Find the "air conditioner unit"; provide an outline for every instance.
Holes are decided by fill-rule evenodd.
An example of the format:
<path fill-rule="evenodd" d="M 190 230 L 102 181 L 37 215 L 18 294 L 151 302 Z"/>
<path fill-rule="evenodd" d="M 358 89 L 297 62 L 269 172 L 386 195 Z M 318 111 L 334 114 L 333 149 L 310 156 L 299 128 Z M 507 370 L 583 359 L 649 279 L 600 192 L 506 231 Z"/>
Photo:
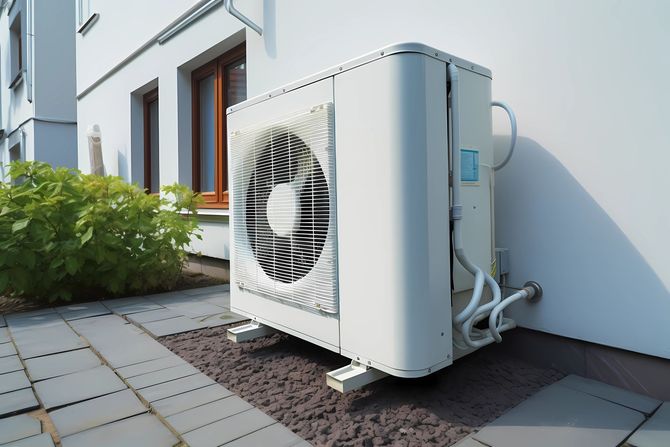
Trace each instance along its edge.
<path fill-rule="evenodd" d="M 280 330 L 351 358 L 352 364 L 328 374 L 328 383 L 343 392 L 387 375 L 407 378 L 420 377 L 450 365 L 457 358 L 500 338 L 499 332 L 514 326 L 512 321 L 502 317 L 502 309 L 513 301 L 540 295 L 535 284 L 504 300 L 489 271 L 496 254 L 492 236 L 492 193 L 493 163 L 490 70 L 421 44 L 400 44 L 390 46 L 229 108 L 227 122 L 231 189 L 231 309 L 254 320 L 229 332 L 230 339 L 241 341 Z M 489 317 L 489 328 L 479 329 L 473 325 Z"/>

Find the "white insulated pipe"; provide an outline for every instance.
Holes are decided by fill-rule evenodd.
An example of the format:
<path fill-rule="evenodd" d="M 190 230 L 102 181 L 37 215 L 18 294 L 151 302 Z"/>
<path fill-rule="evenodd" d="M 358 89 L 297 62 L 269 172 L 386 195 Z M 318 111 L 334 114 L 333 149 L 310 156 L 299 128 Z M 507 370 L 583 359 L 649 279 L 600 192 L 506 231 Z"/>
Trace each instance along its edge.
<path fill-rule="evenodd" d="M 448 64 L 448 78 L 451 83 L 451 103 L 452 145 L 451 150 L 452 160 L 452 198 L 451 219 L 453 223 L 453 242 L 455 255 L 460 264 L 475 277 L 472 294 L 469 302 L 463 310 L 452 318 L 454 326 L 462 336 L 465 343 L 470 347 L 477 348 L 496 342 L 503 341 L 500 332 L 514 328 L 516 324 L 513 320 L 503 317 L 502 313 L 505 308 L 513 303 L 522 299 L 530 299 L 543 294 L 539 284 L 532 282 L 526 283 L 523 289 L 502 300 L 500 287 L 487 271 L 481 269 L 469 260 L 463 246 L 462 231 L 461 172 L 459 88 L 459 70 L 454 64 Z M 501 107 L 508 112 L 512 128 L 512 138 L 510 150 L 503 162 L 495 166 L 495 170 L 502 168 L 511 158 L 516 140 L 516 120 L 511 108 L 504 103 L 495 102 L 491 105 Z M 483 331 L 473 328 L 476 323 L 488 317 L 489 321 L 489 334 L 483 335 Z M 489 287 L 492 292 L 492 300 L 480 306 L 483 290 L 485 285 Z"/>
<path fill-rule="evenodd" d="M 504 102 L 498 101 L 494 101 L 491 103 L 492 107 L 499 107 L 503 109 L 507 114 L 509 118 L 510 122 L 511 132 L 511 137 L 510 146 L 506 155 L 504 159 L 498 164 L 493 166 L 493 170 L 496 171 L 501 169 L 508 163 L 512 156 L 515 148 L 517 137 L 517 126 L 516 117 L 513 111 L 509 105 Z"/>
<path fill-rule="evenodd" d="M 475 281 L 472 295 L 470 301 L 463 311 L 453 317 L 453 323 L 459 328 L 466 342 L 474 347 L 468 333 L 464 333 L 464 328 L 472 326 L 474 319 L 479 315 L 492 309 L 501 302 L 501 294 L 499 286 L 491 276 L 469 260 L 463 246 L 462 231 L 461 175 L 460 146 L 460 130 L 459 75 L 458 68 L 453 64 L 448 64 L 448 76 L 451 83 L 452 135 L 452 201 L 451 216 L 454 228 L 453 238 L 454 242 L 454 253 L 460 264 L 475 277 Z M 481 300 L 484 284 L 488 285 L 494 295 L 492 301 L 480 307 L 479 304 Z"/>

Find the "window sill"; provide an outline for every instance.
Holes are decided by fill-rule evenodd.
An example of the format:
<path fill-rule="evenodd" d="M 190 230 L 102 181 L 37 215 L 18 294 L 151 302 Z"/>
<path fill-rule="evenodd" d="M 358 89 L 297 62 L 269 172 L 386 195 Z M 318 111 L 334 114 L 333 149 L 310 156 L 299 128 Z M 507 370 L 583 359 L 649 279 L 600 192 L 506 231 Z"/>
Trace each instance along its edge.
<path fill-rule="evenodd" d="M 96 23 L 99 18 L 100 14 L 98 13 L 94 13 L 90 15 L 88 19 L 83 22 L 77 29 L 77 33 L 84 35 L 85 35 L 87 31 L 91 28 L 94 23 Z"/>
<path fill-rule="evenodd" d="M 228 209 L 206 208 L 199 208 L 197 211 L 197 215 L 200 216 L 230 216 L 230 210 Z M 180 213 L 183 215 L 187 215 L 189 213 L 185 212 Z"/>
<path fill-rule="evenodd" d="M 9 86 L 9 89 L 14 89 L 19 85 L 20 85 L 23 80 L 23 70 L 20 70 L 16 75 L 12 81 Z"/>

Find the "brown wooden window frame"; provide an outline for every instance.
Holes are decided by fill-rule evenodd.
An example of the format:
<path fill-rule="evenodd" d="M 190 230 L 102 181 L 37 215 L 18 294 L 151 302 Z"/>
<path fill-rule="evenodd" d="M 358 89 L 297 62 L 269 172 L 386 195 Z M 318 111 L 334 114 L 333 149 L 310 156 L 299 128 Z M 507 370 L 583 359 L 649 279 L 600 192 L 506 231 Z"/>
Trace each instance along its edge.
<path fill-rule="evenodd" d="M 246 49 L 243 43 L 197 69 L 192 72 L 192 168 L 193 190 L 201 193 L 204 200 L 203 208 L 220 208 L 229 209 L 227 146 L 226 109 L 229 107 L 224 78 L 226 68 L 237 63 L 246 58 Z M 200 115 L 200 81 L 214 74 L 214 113 L 215 117 L 214 180 L 215 191 L 200 191 L 201 179 Z"/>
<path fill-rule="evenodd" d="M 151 170 L 152 172 L 151 139 L 151 112 L 150 107 L 152 103 L 159 100 L 158 91 L 157 86 L 156 88 L 143 95 L 143 122 L 144 144 L 144 187 L 147 193 L 158 193 L 161 191 L 151 191 L 152 179 Z"/>

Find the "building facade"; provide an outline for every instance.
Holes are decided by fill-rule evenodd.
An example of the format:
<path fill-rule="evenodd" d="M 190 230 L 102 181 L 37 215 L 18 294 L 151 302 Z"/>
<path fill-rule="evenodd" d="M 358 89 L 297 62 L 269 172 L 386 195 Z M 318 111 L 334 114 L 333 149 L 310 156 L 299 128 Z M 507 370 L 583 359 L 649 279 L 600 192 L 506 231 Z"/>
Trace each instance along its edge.
<path fill-rule="evenodd" d="M 670 241 L 670 210 L 665 204 L 670 178 L 664 171 L 670 162 L 670 130 L 665 109 L 670 97 L 665 78 L 670 62 L 661 56 L 670 40 L 670 5 L 659 0 L 637 2 L 512 0 L 475 2 L 433 1 L 419 2 L 383 1 L 237 0 L 236 7 L 262 28 L 262 36 L 227 13 L 222 0 L 157 0 L 129 1 L 81 0 L 79 17 L 88 28 L 77 36 L 78 166 L 85 170 L 89 163 L 85 129 L 94 124 L 100 125 L 106 170 L 154 190 L 161 184 L 183 182 L 202 192 L 208 202 L 201 213 L 204 240 L 194 246 L 205 255 L 226 260 L 229 256 L 225 127 L 225 107 L 395 42 L 419 41 L 492 69 L 494 98 L 512 104 L 519 120 L 519 140 L 514 159 L 496 177 L 496 246 L 510 249 L 510 283 L 518 287 L 526 278 L 540 282 L 546 292 L 538 306 L 511 306 L 510 314 L 521 326 L 670 359 L 670 327 L 670 264 L 664 261 Z M 497 148 L 502 158 L 509 136 L 506 117 L 498 111 L 493 113 Z"/>
<path fill-rule="evenodd" d="M 77 167 L 76 129 L 75 26 L 75 0 L 66 0 L 57 2 L 40 0 L 8 0 L 2 2 L 0 17 L 0 130 L 0 162 L 5 163 L 16 160 L 36 160 L 48 162 L 54 166 Z"/>

